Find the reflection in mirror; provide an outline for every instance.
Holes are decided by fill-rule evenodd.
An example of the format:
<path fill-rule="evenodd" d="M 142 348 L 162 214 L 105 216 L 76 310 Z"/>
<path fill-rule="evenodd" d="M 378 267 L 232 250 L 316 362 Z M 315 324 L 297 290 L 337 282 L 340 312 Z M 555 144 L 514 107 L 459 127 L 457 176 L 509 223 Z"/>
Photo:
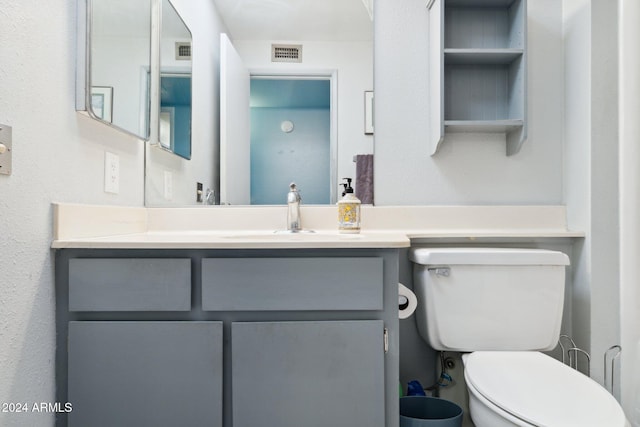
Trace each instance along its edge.
<path fill-rule="evenodd" d="M 249 80 L 252 76 L 322 76 L 331 80 L 331 104 L 335 104 L 330 113 L 331 150 L 329 164 L 322 167 L 331 177 L 322 181 L 333 182 L 317 200 L 310 193 L 312 185 L 300 186 L 304 203 L 331 203 L 334 199 L 332 195 L 327 198 L 327 192 L 341 194 L 338 185 L 342 177 L 355 177 L 354 155 L 373 153 L 373 136 L 365 132 L 364 92 L 373 90 L 373 31 L 370 0 L 171 0 L 192 31 L 196 48 L 193 59 L 193 92 L 191 160 L 187 162 L 176 156 L 163 156 L 164 150 L 148 150 L 145 168 L 145 202 L 147 206 L 182 206 L 196 203 L 195 191 L 198 183 L 214 191 L 216 204 L 250 204 L 252 197 L 258 203 L 285 203 L 289 182 L 280 190 L 269 174 L 258 184 L 273 191 L 275 196 L 249 195 L 252 175 L 249 150 L 242 150 L 237 163 L 225 163 L 224 157 L 233 158 L 223 145 L 223 135 L 232 126 L 243 135 L 242 145 L 248 147 L 250 136 Z M 224 72 L 220 40 L 223 33 L 227 36 L 248 73 L 242 72 L 242 94 L 221 85 Z M 272 62 L 271 57 L 272 44 L 302 45 L 301 62 Z M 292 139 L 302 134 L 303 127 L 297 127 L 298 120 L 291 117 L 270 121 L 277 125 L 274 134 Z M 180 63 L 166 64 L 167 52 L 162 48 L 162 73 L 175 74 L 182 67 Z M 293 162 L 299 171 L 295 175 L 295 182 L 303 182 L 308 160 Z M 227 113 L 223 111 L 223 95 L 229 102 L 234 101 L 242 111 Z M 293 130 L 288 132 L 281 127 L 284 121 L 293 122 Z M 164 144 L 171 144 L 171 126 L 166 126 L 167 134 Z M 171 111 L 163 113 L 163 121 L 170 124 Z M 276 159 L 278 153 L 269 153 Z M 233 146 L 242 144 L 238 140 Z M 228 141 L 236 141 L 235 136 Z"/>
<path fill-rule="evenodd" d="M 152 71 L 152 125 L 150 141 L 145 147 L 145 205 L 150 206 L 187 206 L 212 200 L 207 190 L 216 188 L 214 180 L 217 166 L 216 139 L 218 122 L 217 117 L 216 68 L 217 51 L 212 49 L 213 41 L 220 35 L 216 31 L 220 25 L 211 0 L 155 0 L 159 6 L 156 13 L 163 21 L 157 39 L 157 60 Z M 162 123 L 162 137 L 160 137 L 160 118 Z M 189 52 L 193 42 L 195 49 Z M 192 52 L 191 60 L 187 59 Z"/>
<path fill-rule="evenodd" d="M 89 31 L 88 38 L 90 46 L 88 82 L 87 109 L 92 117 L 106 122 L 127 132 L 145 139 L 149 137 L 149 100 L 146 74 L 150 71 L 151 27 L 151 0 L 90 0 L 88 4 L 89 14 Z"/>
<path fill-rule="evenodd" d="M 191 121 L 192 113 L 191 44 L 192 38 L 189 30 L 169 0 L 163 0 L 162 7 L 161 45 L 160 60 L 160 92 L 159 143 L 162 148 L 186 159 L 191 159 Z"/>
<path fill-rule="evenodd" d="M 184 158 L 191 159 L 191 138 L 190 134 L 191 112 L 191 77 L 187 74 L 172 74 L 162 73 L 160 83 L 160 100 L 161 104 L 160 117 L 160 142 L 164 148 Z"/>
<path fill-rule="evenodd" d="M 356 182 L 354 157 L 359 154 L 372 154 L 374 137 L 364 130 L 364 92 L 373 90 L 373 32 L 371 18 L 371 2 L 359 0 L 285 0 L 257 5 L 248 0 L 242 4 L 256 7 L 238 7 L 235 0 L 214 0 L 228 28 L 228 38 L 221 41 L 221 71 L 220 201 L 224 204 L 283 204 L 289 182 L 296 181 L 306 204 L 335 203 L 340 196 L 338 185 L 342 177 L 351 177 Z M 247 84 L 242 79 L 250 80 L 249 93 L 250 111 L 249 120 L 245 121 L 246 100 Z"/>

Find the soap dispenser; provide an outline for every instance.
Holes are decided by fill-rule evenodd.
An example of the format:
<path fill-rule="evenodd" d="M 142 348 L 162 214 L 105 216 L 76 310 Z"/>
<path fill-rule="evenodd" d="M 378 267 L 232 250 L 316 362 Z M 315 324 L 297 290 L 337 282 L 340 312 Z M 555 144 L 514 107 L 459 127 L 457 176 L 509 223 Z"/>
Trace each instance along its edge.
<path fill-rule="evenodd" d="M 351 186 L 352 178 L 342 178 L 347 182 L 340 184 L 344 187 L 343 198 L 337 203 L 338 207 L 338 224 L 340 233 L 360 233 L 360 215 L 361 201 L 354 195 L 354 191 Z"/>

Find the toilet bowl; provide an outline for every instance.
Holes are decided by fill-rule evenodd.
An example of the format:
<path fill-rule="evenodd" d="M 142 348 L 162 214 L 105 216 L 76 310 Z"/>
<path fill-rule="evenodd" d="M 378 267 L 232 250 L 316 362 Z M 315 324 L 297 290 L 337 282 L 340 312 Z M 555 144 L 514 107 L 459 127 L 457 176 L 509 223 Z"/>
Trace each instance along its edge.
<path fill-rule="evenodd" d="M 469 394 L 469 407 L 475 427 L 549 426 L 566 427 L 624 427 L 629 425 L 619 404 L 603 387 L 583 374 L 540 352 L 510 352 L 476 352 L 463 355 L 465 381 Z"/>
<path fill-rule="evenodd" d="M 616 399 L 597 383 L 581 373 L 540 352 L 552 350 L 557 344 L 561 327 L 565 282 L 565 269 L 570 260 L 562 252 L 533 249 L 477 248 L 413 248 L 408 256 L 414 263 L 414 291 L 418 300 L 416 319 L 419 333 L 435 350 L 463 352 L 464 376 L 469 396 L 469 412 L 476 427 L 502 427 L 521 426 L 554 427 L 630 427 Z"/>

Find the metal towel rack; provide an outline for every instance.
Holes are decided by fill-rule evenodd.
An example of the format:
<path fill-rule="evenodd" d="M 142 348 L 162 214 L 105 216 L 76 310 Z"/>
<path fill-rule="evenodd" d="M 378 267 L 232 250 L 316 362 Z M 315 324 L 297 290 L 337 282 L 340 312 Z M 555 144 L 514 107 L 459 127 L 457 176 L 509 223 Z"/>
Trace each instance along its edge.
<path fill-rule="evenodd" d="M 614 392 L 615 388 L 615 363 L 616 359 L 620 356 L 622 349 L 620 345 L 612 345 L 604 354 L 604 386 L 611 394 L 615 396 Z M 610 364 L 610 370 L 608 368 Z M 610 372 L 610 377 L 608 374 Z"/>
<path fill-rule="evenodd" d="M 590 376 L 590 363 L 591 359 L 589 353 L 582 349 L 578 348 L 574 340 L 569 335 L 560 335 L 558 343 L 562 351 L 562 362 L 570 367 L 579 371 L 578 366 L 578 356 L 581 354 L 586 358 L 587 366 L 586 376 Z M 604 384 L 605 389 L 618 399 L 615 394 L 615 375 L 616 361 L 620 356 L 623 348 L 619 345 L 612 345 L 604 354 Z M 569 348 L 565 347 L 565 344 L 569 344 Z"/>
<path fill-rule="evenodd" d="M 573 339 L 567 335 L 560 335 L 559 341 L 558 343 L 562 351 L 562 362 L 567 365 L 576 370 L 580 371 L 578 367 L 578 357 L 580 353 L 585 357 L 587 364 L 586 375 L 589 376 L 590 370 L 590 364 L 591 360 L 590 356 L 588 352 L 578 347 Z M 563 340 L 568 341 L 571 347 L 565 348 L 563 344 Z"/>

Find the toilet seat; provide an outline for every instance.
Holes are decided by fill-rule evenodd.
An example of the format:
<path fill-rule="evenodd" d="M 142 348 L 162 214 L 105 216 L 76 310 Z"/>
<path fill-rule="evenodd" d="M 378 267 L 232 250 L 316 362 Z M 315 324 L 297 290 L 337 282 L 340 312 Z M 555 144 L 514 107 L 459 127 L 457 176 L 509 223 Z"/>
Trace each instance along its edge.
<path fill-rule="evenodd" d="M 545 426 L 549 427 L 590 426 L 601 426 L 622 427 L 626 425 L 626 420 L 622 409 L 613 396 L 597 383 L 586 376 L 554 359 L 539 352 L 488 352 L 481 351 L 463 355 L 464 363 L 465 379 L 470 390 L 477 393 L 499 410 L 506 412 L 509 416 L 521 421 L 520 425 Z"/>

